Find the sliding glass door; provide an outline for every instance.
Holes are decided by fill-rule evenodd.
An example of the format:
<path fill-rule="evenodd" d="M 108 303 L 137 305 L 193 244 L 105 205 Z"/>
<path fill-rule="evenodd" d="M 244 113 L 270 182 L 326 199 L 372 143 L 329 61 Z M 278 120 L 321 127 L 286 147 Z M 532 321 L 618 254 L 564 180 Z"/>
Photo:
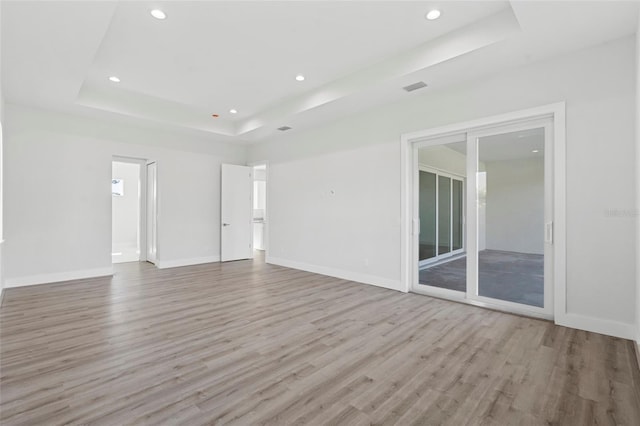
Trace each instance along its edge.
<path fill-rule="evenodd" d="M 541 316 L 550 315 L 553 309 L 552 290 L 553 211 L 552 160 L 547 153 L 552 152 L 551 123 L 547 118 L 477 130 L 471 130 L 460 135 L 443 137 L 417 143 L 414 149 L 414 214 L 417 218 L 414 255 L 417 262 L 413 290 L 431 295 L 442 296 L 520 313 Z"/>

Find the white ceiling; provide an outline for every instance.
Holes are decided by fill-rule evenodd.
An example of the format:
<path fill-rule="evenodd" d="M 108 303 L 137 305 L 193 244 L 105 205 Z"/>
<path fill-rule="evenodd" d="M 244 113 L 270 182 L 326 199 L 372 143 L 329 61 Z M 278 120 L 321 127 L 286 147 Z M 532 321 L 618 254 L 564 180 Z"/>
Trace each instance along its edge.
<path fill-rule="evenodd" d="M 176 126 L 208 134 L 215 140 L 258 141 L 273 135 L 278 127 L 287 125 L 299 130 L 369 107 L 425 94 L 469 79 L 632 34 L 637 26 L 638 2 L 538 2 L 472 1 L 468 2 L 354 1 L 241 1 L 157 2 L 135 1 L 106 2 L 10 1 L 2 1 L 2 87 L 6 101 L 61 111 L 164 126 Z M 422 80 L 430 87 L 408 94 L 401 87 Z M 441 19 L 427 22 L 423 15 L 434 6 L 442 11 Z M 161 22 L 149 16 L 150 10 L 159 6 L 169 17 Z M 112 74 L 122 79 L 118 85 L 107 80 Z M 307 79 L 298 83 L 294 77 L 301 72 Z M 237 115 L 229 114 L 231 108 L 239 110 Z"/>

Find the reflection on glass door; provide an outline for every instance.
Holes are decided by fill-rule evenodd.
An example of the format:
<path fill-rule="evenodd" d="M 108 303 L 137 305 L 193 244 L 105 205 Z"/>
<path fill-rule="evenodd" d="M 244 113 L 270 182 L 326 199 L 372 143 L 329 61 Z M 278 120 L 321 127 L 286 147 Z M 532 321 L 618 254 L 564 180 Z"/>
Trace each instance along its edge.
<path fill-rule="evenodd" d="M 450 238 L 451 234 L 450 230 L 452 221 L 451 218 L 451 179 L 443 176 L 438 176 L 438 255 L 443 255 L 448 253 L 452 250 L 450 246 L 451 242 Z"/>
<path fill-rule="evenodd" d="M 437 211 L 436 188 L 437 174 L 421 170 L 419 172 L 419 206 L 420 224 L 419 247 L 419 260 L 423 261 L 437 257 L 436 234 L 437 219 L 436 215 Z"/>
<path fill-rule="evenodd" d="M 466 291 L 466 270 L 464 220 L 465 211 L 464 206 L 464 175 L 466 168 L 466 154 L 464 144 L 455 143 L 419 149 L 420 165 L 418 173 L 419 235 L 418 239 L 419 245 L 418 253 L 419 263 L 418 268 L 419 284 L 459 291 Z"/>
<path fill-rule="evenodd" d="M 464 195 L 463 190 L 463 181 L 461 180 L 453 179 L 452 196 L 452 250 L 457 251 L 463 249 L 463 232 L 464 220 L 463 199 Z"/>
<path fill-rule="evenodd" d="M 419 206 L 420 226 L 419 243 L 420 241 L 419 259 L 423 265 L 430 262 L 442 259 L 461 252 L 463 248 L 463 217 L 464 213 L 463 206 L 463 183 L 461 179 L 442 175 L 438 172 L 432 172 L 425 170 L 419 170 Z"/>

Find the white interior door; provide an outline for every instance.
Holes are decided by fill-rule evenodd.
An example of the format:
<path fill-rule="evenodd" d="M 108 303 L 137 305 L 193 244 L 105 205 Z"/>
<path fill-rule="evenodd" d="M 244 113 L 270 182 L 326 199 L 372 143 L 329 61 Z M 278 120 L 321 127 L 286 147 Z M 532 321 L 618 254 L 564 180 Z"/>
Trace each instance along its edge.
<path fill-rule="evenodd" d="M 252 244 L 252 198 L 253 180 L 251 167 L 226 164 L 222 164 L 221 185 L 221 261 L 228 261 L 253 258 Z"/>
<path fill-rule="evenodd" d="M 157 253 L 157 178 L 156 162 L 147 164 L 146 169 L 147 178 L 146 181 L 147 188 L 146 199 L 147 206 L 146 211 L 147 216 L 146 249 L 146 260 L 156 265 Z"/>

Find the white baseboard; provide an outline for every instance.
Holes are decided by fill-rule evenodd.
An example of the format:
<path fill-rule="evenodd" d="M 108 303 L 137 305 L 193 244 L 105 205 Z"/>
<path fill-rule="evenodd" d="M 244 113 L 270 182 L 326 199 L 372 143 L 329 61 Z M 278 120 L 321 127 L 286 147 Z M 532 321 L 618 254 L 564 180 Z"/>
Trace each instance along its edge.
<path fill-rule="evenodd" d="M 616 321 L 600 319 L 577 314 L 568 313 L 561 316 L 560 318 L 556 317 L 554 322 L 558 325 L 602 334 L 626 339 L 635 340 L 636 334 L 635 325 Z"/>
<path fill-rule="evenodd" d="M 298 262 L 285 259 L 266 256 L 265 262 L 271 264 L 291 268 L 347 280 L 376 286 L 398 291 L 403 291 L 401 280 L 394 280 L 371 275 L 365 274 L 333 268 Z"/>
<path fill-rule="evenodd" d="M 99 268 L 66 272 L 47 274 L 43 274 L 6 279 L 4 286 L 6 288 L 18 287 L 43 284 L 66 281 L 99 277 L 113 275 L 113 269 L 111 266 L 106 268 Z"/>
<path fill-rule="evenodd" d="M 217 256 L 211 256 L 194 258 L 171 260 L 162 260 L 158 259 L 156 262 L 156 266 L 160 269 L 187 266 L 195 265 L 199 264 L 219 262 L 221 257 L 216 255 Z"/>

